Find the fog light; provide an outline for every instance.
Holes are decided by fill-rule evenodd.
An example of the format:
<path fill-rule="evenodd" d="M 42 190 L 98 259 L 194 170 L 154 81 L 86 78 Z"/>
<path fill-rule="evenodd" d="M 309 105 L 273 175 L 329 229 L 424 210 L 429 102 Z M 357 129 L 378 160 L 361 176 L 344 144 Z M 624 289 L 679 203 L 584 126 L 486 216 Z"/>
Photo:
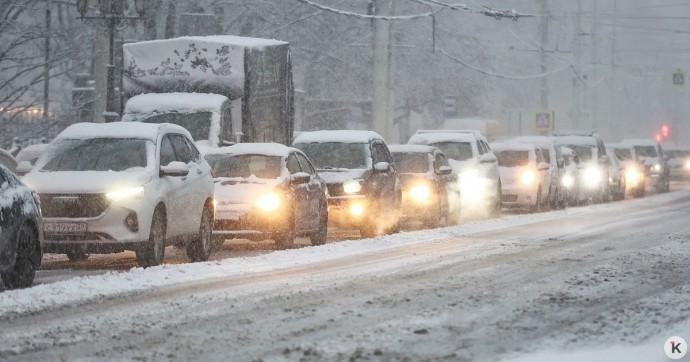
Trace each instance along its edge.
<path fill-rule="evenodd" d="M 567 188 L 572 188 L 570 187 L 574 186 L 574 181 L 575 181 L 572 175 L 566 174 L 565 176 L 564 174 L 562 181 L 562 185 Z"/>
<path fill-rule="evenodd" d="M 361 204 L 358 203 L 350 205 L 350 213 L 355 216 L 359 216 L 363 214 L 364 212 L 364 206 Z"/>
<path fill-rule="evenodd" d="M 128 229 L 133 232 L 137 232 L 138 230 L 138 221 L 137 214 L 134 212 L 130 212 L 132 213 L 128 214 L 124 221 L 124 223 L 127 228 Z"/>

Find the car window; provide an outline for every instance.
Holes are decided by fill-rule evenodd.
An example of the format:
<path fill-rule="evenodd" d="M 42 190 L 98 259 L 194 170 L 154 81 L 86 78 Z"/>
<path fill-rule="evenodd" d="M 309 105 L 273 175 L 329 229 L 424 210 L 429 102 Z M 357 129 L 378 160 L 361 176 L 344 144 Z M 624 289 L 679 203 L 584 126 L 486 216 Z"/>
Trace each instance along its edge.
<path fill-rule="evenodd" d="M 170 140 L 167 135 L 163 137 L 161 142 L 160 159 L 160 165 L 165 166 L 172 162 L 176 160 L 175 154 Z"/>
<path fill-rule="evenodd" d="M 183 137 L 185 141 L 191 152 L 192 160 L 197 163 L 199 163 L 200 159 L 200 153 L 192 141 L 185 137 Z"/>
<path fill-rule="evenodd" d="M 309 173 L 311 175 L 315 174 L 315 171 L 311 164 L 304 155 L 297 153 L 295 153 L 296 156 L 300 164 L 301 168 L 302 171 L 305 172 Z"/>
<path fill-rule="evenodd" d="M 481 146 L 481 142 L 479 141 L 477 141 L 476 144 L 477 144 L 477 148 L 479 155 L 482 155 L 486 153 L 486 150 Z"/>
<path fill-rule="evenodd" d="M 536 160 L 537 164 L 538 164 L 545 161 L 544 160 L 542 156 L 542 153 L 540 149 L 536 149 L 535 151 L 536 155 Z"/>
<path fill-rule="evenodd" d="M 185 136 L 174 134 L 169 135 L 176 158 L 176 160 L 185 163 L 190 163 L 193 159 L 191 151 L 184 137 Z"/>
<path fill-rule="evenodd" d="M 446 166 L 450 166 L 446 157 L 442 153 L 438 153 L 435 157 L 434 167 L 436 171 L 437 170 L 441 168 L 439 167 Z"/>
<path fill-rule="evenodd" d="M 294 153 L 292 153 L 288 156 L 287 163 L 287 168 L 290 174 L 294 174 L 301 171 L 301 168 L 298 160 Z"/>

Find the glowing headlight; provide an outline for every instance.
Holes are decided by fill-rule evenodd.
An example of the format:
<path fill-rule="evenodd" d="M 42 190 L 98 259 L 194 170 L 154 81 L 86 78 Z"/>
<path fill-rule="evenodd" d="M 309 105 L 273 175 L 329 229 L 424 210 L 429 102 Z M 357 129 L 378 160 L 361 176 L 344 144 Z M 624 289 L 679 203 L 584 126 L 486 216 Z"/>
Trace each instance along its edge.
<path fill-rule="evenodd" d="M 355 204 L 350 205 L 350 213 L 355 216 L 358 216 L 363 214 L 364 212 L 364 205 L 359 203 L 355 203 Z"/>
<path fill-rule="evenodd" d="M 360 192 L 362 188 L 360 181 L 356 180 L 348 180 L 343 183 L 343 189 L 346 194 L 355 194 Z"/>
<path fill-rule="evenodd" d="M 137 187 L 117 190 L 106 193 L 107 198 L 113 201 L 119 201 L 129 199 L 142 199 L 144 196 L 144 188 L 142 185 Z"/>
<path fill-rule="evenodd" d="M 272 211 L 278 208 L 281 202 L 280 198 L 277 194 L 273 193 L 269 193 L 263 195 L 256 200 L 254 204 L 264 211 Z"/>
<path fill-rule="evenodd" d="M 569 188 L 573 186 L 575 181 L 573 176 L 568 174 L 567 174 L 563 176 L 562 181 L 562 185 L 567 188 Z"/>
<path fill-rule="evenodd" d="M 632 186 L 638 183 L 638 182 L 640 178 L 640 174 L 638 170 L 634 167 L 630 167 L 626 169 L 625 176 L 626 182 L 627 184 Z"/>
<path fill-rule="evenodd" d="M 661 166 L 661 165 L 657 163 L 652 166 L 651 170 L 655 172 L 660 172 L 662 167 Z"/>
<path fill-rule="evenodd" d="M 600 183 L 602 178 L 602 173 L 600 169 L 596 167 L 589 167 L 584 170 L 584 180 L 587 186 L 592 187 L 592 188 L 598 186 L 599 186 Z"/>
<path fill-rule="evenodd" d="M 690 161 L 687 161 L 685 165 L 686 170 L 687 169 L 690 169 Z"/>
<path fill-rule="evenodd" d="M 529 170 L 522 172 L 520 179 L 523 184 L 528 185 L 532 184 L 535 180 L 535 175 L 534 171 Z"/>
<path fill-rule="evenodd" d="M 425 184 L 418 184 L 410 189 L 409 192 L 410 196 L 416 201 L 423 201 L 428 199 L 431 193 L 430 190 L 429 186 Z"/>

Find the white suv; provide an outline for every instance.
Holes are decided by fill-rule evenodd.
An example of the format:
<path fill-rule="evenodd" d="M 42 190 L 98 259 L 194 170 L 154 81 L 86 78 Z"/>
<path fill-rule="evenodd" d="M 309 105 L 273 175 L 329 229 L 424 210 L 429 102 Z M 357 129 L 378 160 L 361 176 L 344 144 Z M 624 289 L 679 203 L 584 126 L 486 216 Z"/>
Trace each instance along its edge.
<path fill-rule="evenodd" d="M 113 253 L 128 250 L 135 250 L 138 263 L 144 267 L 159 265 L 163 262 L 165 245 L 185 246 L 191 261 L 207 261 L 211 251 L 211 237 L 213 222 L 213 183 L 210 166 L 199 154 L 188 131 L 176 125 L 114 122 L 105 124 L 85 123 L 72 125 L 62 132 L 36 162 L 36 166 L 23 178 L 23 182 L 39 194 L 44 221 L 45 253 L 66 253 L 70 260 L 88 259 L 89 253 Z"/>
<path fill-rule="evenodd" d="M 501 183 L 497 159 L 490 147 L 488 141 L 479 131 L 473 130 L 419 130 L 409 139 L 408 144 L 429 145 L 439 148 L 446 156 L 454 174 L 458 175 L 458 183 L 460 194 L 461 213 L 477 210 L 486 210 L 490 216 L 499 216 L 502 204 Z"/>

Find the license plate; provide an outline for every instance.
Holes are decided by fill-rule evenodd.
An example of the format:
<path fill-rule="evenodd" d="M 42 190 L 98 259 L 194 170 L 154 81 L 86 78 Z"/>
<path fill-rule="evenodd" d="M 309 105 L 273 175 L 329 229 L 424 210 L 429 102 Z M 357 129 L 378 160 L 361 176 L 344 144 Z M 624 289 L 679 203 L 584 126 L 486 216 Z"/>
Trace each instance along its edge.
<path fill-rule="evenodd" d="M 87 223 L 81 223 L 59 222 L 49 222 L 51 223 L 46 222 L 43 227 L 43 231 L 51 233 L 72 232 L 87 232 Z"/>

